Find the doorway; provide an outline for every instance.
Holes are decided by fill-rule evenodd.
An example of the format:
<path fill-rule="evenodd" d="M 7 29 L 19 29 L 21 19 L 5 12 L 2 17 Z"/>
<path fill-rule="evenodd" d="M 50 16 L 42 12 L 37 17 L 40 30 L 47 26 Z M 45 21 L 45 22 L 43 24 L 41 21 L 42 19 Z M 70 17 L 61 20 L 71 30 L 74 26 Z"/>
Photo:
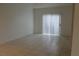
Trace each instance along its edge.
<path fill-rule="evenodd" d="M 61 23 L 61 16 L 58 14 L 44 14 L 42 17 L 43 23 L 42 28 L 43 26 L 42 31 L 43 35 L 59 35 L 60 34 L 61 26 L 60 27 Z"/>

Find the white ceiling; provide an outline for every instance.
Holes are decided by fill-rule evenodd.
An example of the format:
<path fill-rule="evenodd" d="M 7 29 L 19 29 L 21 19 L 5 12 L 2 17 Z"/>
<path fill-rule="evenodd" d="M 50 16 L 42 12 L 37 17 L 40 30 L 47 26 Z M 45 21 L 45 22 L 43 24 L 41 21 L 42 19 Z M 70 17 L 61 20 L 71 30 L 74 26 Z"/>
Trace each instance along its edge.
<path fill-rule="evenodd" d="M 66 5 L 73 5 L 71 3 L 67 4 L 69 3 L 21 3 L 23 4 L 19 3 L 3 3 L 5 4 L 1 3 L 0 2 L 0 6 L 26 6 L 36 8 L 43 8 L 53 6 Z"/>
<path fill-rule="evenodd" d="M 35 9 L 36 8 L 41 8 L 46 7 L 50 7 L 53 6 L 51 7 L 57 6 L 59 6 L 62 5 L 60 6 L 64 5 L 62 6 L 73 5 L 71 3 L 69 4 L 64 3 L 66 4 L 63 3 L 44 3 L 46 4 L 42 3 L 44 4 L 38 3 L 40 4 L 35 4 L 33 5 Z"/>

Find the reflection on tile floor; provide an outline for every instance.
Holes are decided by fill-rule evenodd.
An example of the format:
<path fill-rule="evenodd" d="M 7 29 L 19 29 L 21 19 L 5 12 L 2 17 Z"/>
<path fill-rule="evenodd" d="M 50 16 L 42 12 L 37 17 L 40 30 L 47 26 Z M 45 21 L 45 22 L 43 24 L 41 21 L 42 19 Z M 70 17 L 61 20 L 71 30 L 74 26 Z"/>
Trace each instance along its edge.
<path fill-rule="evenodd" d="M 48 35 L 34 34 L 35 35 L 30 35 L 26 37 L 24 37 L 20 39 L 14 40 L 6 43 L 2 45 L 0 45 L 0 55 L 6 55 L 4 56 L 11 55 L 16 55 L 14 56 L 18 55 L 22 55 L 27 56 L 27 55 L 32 56 L 59 56 L 57 55 L 62 56 L 67 56 L 68 54 L 68 57 L 71 53 L 71 38 L 59 36 Z"/>

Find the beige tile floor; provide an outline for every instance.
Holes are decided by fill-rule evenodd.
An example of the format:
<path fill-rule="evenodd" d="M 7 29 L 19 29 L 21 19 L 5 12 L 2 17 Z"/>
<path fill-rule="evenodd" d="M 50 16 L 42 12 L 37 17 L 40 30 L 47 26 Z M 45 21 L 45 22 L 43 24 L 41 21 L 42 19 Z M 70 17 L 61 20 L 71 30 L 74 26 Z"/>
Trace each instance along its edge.
<path fill-rule="evenodd" d="M 71 53 L 71 38 L 67 37 L 58 36 L 48 35 L 34 34 L 35 35 L 30 35 L 19 39 L 13 40 L 4 44 L 0 45 L 0 55 L 3 56 L 67 56 L 68 54 L 68 57 Z"/>

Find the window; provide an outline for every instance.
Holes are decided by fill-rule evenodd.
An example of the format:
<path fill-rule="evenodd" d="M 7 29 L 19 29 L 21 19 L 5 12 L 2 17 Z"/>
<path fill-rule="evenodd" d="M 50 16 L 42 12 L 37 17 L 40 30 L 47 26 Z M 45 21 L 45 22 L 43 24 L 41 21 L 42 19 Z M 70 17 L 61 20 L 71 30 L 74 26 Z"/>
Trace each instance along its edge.
<path fill-rule="evenodd" d="M 43 18 L 43 34 L 50 35 L 59 35 L 60 27 L 60 22 L 61 24 L 60 19 L 60 15 L 56 14 L 50 15 L 52 14 L 45 14 L 47 15 L 43 15 L 42 20 Z"/>

